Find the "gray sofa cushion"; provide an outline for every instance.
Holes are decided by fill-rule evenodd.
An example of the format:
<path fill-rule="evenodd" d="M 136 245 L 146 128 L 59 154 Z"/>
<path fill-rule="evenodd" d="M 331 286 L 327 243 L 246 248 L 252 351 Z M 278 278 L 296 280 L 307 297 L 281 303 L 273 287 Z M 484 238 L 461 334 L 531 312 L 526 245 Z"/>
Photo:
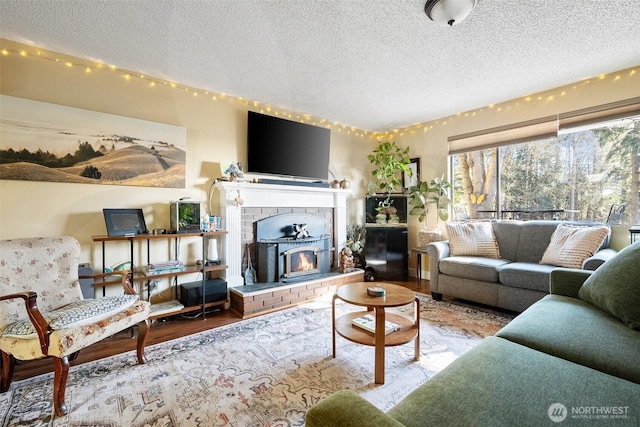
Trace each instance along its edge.
<path fill-rule="evenodd" d="M 520 227 L 523 221 L 496 221 L 492 223 L 495 237 L 499 247 L 501 258 L 508 260 L 517 260 L 517 250 L 520 237 Z"/>
<path fill-rule="evenodd" d="M 559 222 L 541 221 L 529 221 L 521 224 L 521 229 L 516 260 L 514 261 L 532 263 L 539 263 L 550 242 L 552 236 Z"/>
<path fill-rule="evenodd" d="M 572 408 L 608 406 L 612 405 L 633 408 L 628 419 L 615 420 L 616 425 L 636 425 L 637 415 L 635 408 L 640 407 L 640 398 L 636 384 L 563 360 L 506 340 L 494 337 L 487 337 L 476 347 L 453 362 L 446 368 L 410 394 L 386 413 L 406 426 L 540 426 L 555 425 L 548 416 L 549 408 L 554 403 L 562 403 L 568 411 L 567 417 L 559 426 L 585 426 L 585 419 L 571 417 Z"/>
<path fill-rule="evenodd" d="M 440 272 L 447 275 L 457 277 L 471 279 L 488 282 L 498 282 L 499 277 L 498 272 L 498 268 L 510 262 L 506 260 L 479 257 L 463 256 L 444 258 L 439 264 Z"/>
<path fill-rule="evenodd" d="M 505 285 L 518 288 L 529 289 L 545 292 L 549 292 L 549 276 L 551 271 L 555 268 L 554 266 L 537 264 L 531 263 L 515 262 L 506 264 L 500 267 L 499 272 L 499 282 Z"/>
<path fill-rule="evenodd" d="M 551 294 L 531 306 L 495 335 L 537 350 L 640 384 L 640 364 L 638 360 L 640 353 L 640 331 L 633 330 L 615 318 L 582 300 L 564 296 Z"/>

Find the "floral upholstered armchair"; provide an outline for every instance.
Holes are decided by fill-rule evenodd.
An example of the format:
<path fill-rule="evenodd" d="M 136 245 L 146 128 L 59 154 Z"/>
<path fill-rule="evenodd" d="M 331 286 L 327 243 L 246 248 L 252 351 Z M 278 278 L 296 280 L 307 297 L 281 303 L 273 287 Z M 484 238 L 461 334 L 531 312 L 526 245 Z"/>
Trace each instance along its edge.
<path fill-rule="evenodd" d="M 80 247 L 78 241 L 70 237 L 47 237 L 7 240 L 0 241 L 0 349 L 2 357 L 1 392 L 7 391 L 10 385 L 16 360 L 32 360 L 51 356 L 54 364 L 54 389 L 53 403 L 56 416 L 65 415 L 68 411 L 65 402 L 65 392 L 70 360 L 74 360 L 80 350 L 125 329 L 138 324 L 137 357 L 139 363 L 144 363 L 144 348 L 149 326 L 150 304 L 145 301 L 141 301 L 127 282 L 125 274 L 107 273 L 122 282 L 124 294 L 96 299 L 83 299 L 78 274 Z M 105 273 L 89 277 L 105 277 Z"/>

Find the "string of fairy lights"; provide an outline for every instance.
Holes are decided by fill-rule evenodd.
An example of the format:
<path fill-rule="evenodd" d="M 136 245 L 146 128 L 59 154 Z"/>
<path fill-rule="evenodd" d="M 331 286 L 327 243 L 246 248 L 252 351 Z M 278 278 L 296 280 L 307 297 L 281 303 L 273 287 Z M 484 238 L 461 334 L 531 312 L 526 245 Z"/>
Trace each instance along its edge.
<path fill-rule="evenodd" d="M 21 58 L 31 58 L 53 62 L 72 70 L 81 71 L 85 74 L 90 75 L 97 72 L 112 72 L 120 74 L 125 82 L 137 80 L 145 84 L 150 88 L 165 88 L 181 91 L 195 98 L 208 99 L 214 102 L 225 102 L 241 104 L 255 109 L 261 113 L 266 113 L 291 120 L 323 127 L 358 137 L 379 140 L 389 139 L 419 132 L 427 133 L 437 127 L 450 126 L 456 119 L 463 118 L 467 119 L 478 117 L 487 111 L 496 112 L 508 111 L 518 107 L 523 103 L 538 102 L 550 102 L 568 95 L 570 91 L 578 90 L 595 79 L 600 80 L 610 79 L 616 81 L 627 79 L 638 78 L 637 67 L 617 72 L 602 75 L 553 90 L 534 95 L 528 95 L 503 103 L 490 105 L 473 110 L 448 116 L 438 120 L 416 124 L 409 126 L 384 132 L 377 132 L 364 130 L 319 117 L 310 114 L 293 112 L 285 108 L 271 105 L 262 102 L 241 97 L 197 88 L 167 80 L 146 75 L 99 62 L 75 58 L 74 60 L 64 59 L 62 54 L 58 54 L 34 47 L 25 48 L 18 50 L 6 47 L 0 47 L 0 53 L 3 57 L 12 56 L 17 56 Z"/>

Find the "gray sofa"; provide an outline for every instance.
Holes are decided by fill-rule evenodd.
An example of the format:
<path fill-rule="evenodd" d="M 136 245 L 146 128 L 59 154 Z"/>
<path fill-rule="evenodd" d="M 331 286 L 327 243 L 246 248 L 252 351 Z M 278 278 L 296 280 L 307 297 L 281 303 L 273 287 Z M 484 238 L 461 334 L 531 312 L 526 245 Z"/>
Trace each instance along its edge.
<path fill-rule="evenodd" d="M 307 412 L 306 427 L 425 426 L 587 426 L 640 426 L 640 299 L 640 241 L 624 250 L 596 272 L 560 268 L 554 269 L 550 277 L 550 293 L 523 312 L 494 336 L 488 337 L 415 390 L 385 413 L 352 391 L 342 390 L 321 401 Z"/>
<path fill-rule="evenodd" d="M 518 312 L 522 311 L 549 293 L 549 274 L 556 266 L 539 264 L 558 224 L 582 225 L 604 225 L 600 223 L 592 223 L 538 220 L 540 221 L 495 221 L 491 223 L 499 249 L 501 259 L 466 256 L 450 256 L 449 241 L 431 242 L 426 249 L 430 259 L 430 290 L 434 299 L 439 300 L 446 295 Z M 617 253 L 609 247 L 610 233 L 598 252 L 583 262 L 582 269 L 594 270 Z"/>

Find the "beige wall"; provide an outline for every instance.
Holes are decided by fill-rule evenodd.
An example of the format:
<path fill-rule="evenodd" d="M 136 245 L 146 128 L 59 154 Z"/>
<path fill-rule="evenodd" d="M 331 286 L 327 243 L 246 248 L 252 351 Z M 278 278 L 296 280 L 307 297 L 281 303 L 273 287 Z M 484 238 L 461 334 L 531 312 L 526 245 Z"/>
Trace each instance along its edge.
<path fill-rule="evenodd" d="M 162 85 L 150 88 L 149 80 L 136 77 L 126 80 L 122 72 L 95 68 L 95 62 L 44 51 L 37 58 L 37 49 L 2 39 L 2 47 L 10 50 L 8 55 L 0 54 L 0 93 L 7 95 L 131 117 L 179 126 L 186 128 L 187 148 L 186 189 L 172 189 L 0 180 L 0 238 L 37 236 L 70 235 L 78 239 L 83 247 L 83 260 L 99 267 L 101 252 L 90 236 L 106 233 L 102 211 L 106 207 L 128 207 L 143 208 L 149 228 L 167 228 L 169 224 L 168 202 L 185 196 L 206 201 L 208 190 L 214 178 L 220 176 L 219 162 L 233 159 L 246 160 L 246 110 L 260 111 L 263 106 L 231 98 L 213 100 L 210 96 L 193 96 L 193 91 Z M 421 157 L 421 179 L 426 180 L 446 173 L 449 136 L 624 99 L 640 95 L 640 72 L 623 71 L 532 96 L 456 115 L 395 132 L 385 136 L 405 146 L 411 146 L 411 157 Z M 331 150 L 330 169 L 338 179 L 350 179 L 353 195 L 349 201 L 348 223 L 362 222 L 364 216 L 362 199 L 365 194 L 371 168 L 365 156 L 376 146 L 376 138 L 369 133 L 364 136 L 360 131 L 333 125 L 331 133 Z M 417 220 L 412 217 L 410 224 L 410 247 L 416 245 Z M 128 258 L 124 249 L 115 255 L 113 262 Z M 84 65 L 92 67 L 92 73 L 85 73 Z M 625 238 L 616 236 L 616 242 L 623 244 Z M 27 57 L 18 54 L 22 49 L 27 51 Z M 67 61 L 74 63 L 73 67 L 64 66 Z"/>
<path fill-rule="evenodd" d="M 179 189 L 0 180 L 0 238 L 69 235 L 78 239 L 83 249 L 82 261 L 101 267 L 101 248 L 92 242 L 92 236 L 106 234 L 102 208 L 109 207 L 142 208 L 149 228 L 169 228 L 169 202 L 188 195 L 193 200 L 207 200 L 207 193 L 214 179 L 221 175 L 219 162 L 229 160 L 246 161 L 246 124 L 247 110 L 259 111 L 264 107 L 228 97 L 214 101 L 211 96 L 193 96 L 193 91 L 162 85 L 150 86 L 149 80 L 138 78 L 124 79 L 124 73 L 95 67 L 96 63 L 42 50 L 40 58 L 36 56 L 37 49 L 1 39 L 2 48 L 9 49 L 9 55 L 0 55 L 0 94 L 12 96 L 169 124 L 186 128 L 187 144 L 186 189 Z M 330 169 L 339 180 L 346 178 L 351 181 L 354 195 L 349 202 L 349 223 L 363 217 L 361 199 L 365 188 L 363 172 L 369 170 L 366 156 L 376 144 L 371 134 L 364 135 L 359 131 L 333 125 L 331 132 L 331 148 Z M 125 246 L 108 254 L 107 265 L 129 258 Z M 92 73 L 85 73 L 85 65 L 92 67 Z M 17 53 L 24 49 L 29 53 L 26 57 Z M 73 62 L 73 67 L 65 66 L 65 62 Z"/>

